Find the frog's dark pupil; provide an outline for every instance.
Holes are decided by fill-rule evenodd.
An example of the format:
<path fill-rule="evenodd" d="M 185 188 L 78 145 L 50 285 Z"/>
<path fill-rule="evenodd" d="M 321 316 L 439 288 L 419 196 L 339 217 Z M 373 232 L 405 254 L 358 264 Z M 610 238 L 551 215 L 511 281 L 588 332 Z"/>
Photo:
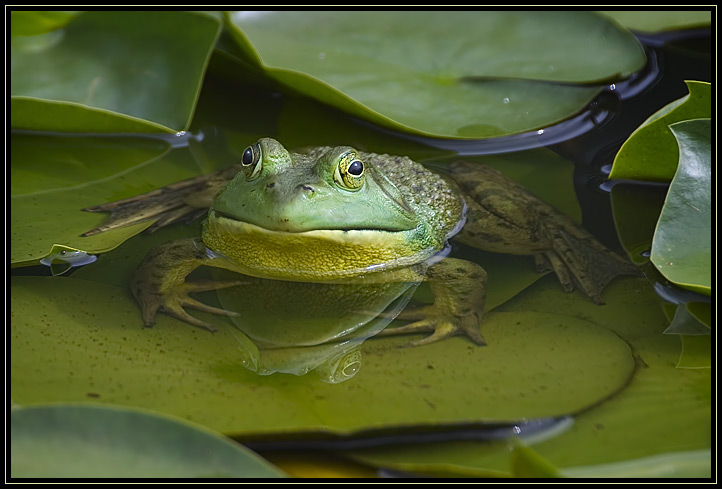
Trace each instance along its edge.
<path fill-rule="evenodd" d="M 355 160 L 348 168 L 348 173 L 349 173 L 355 176 L 360 176 L 363 171 L 363 165 L 361 161 L 357 160 Z"/>
<path fill-rule="evenodd" d="M 253 152 L 251 148 L 249 146 L 244 152 L 242 156 L 242 164 L 248 166 L 246 165 L 251 165 L 253 162 Z"/>

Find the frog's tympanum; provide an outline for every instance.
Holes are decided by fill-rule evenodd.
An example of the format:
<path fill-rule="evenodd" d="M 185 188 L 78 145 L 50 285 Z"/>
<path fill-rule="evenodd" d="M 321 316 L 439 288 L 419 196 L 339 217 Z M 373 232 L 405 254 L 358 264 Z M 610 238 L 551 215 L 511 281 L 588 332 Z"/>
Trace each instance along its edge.
<path fill-rule="evenodd" d="M 186 313 L 186 307 L 227 315 L 236 314 L 198 302 L 188 293 L 243 284 L 241 280 L 192 282 L 185 279 L 198 266 L 218 267 L 250 276 L 299 282 L 341 283 L 361 278 L 367 283 L 428 281 L 435 298 L 433 304 L 405 310 L 399 317 L 412 323 L 389 330 L 397 333 L 432 332 L 418 343 L 429 343 L 461 332 L 480 345 L 484 344 L 480 326 L 484 310 L 486 272 L 474 262 L 439 255 L 451 238 L 486 251 L 534 256 L 538 271 L 553 270 L 567 292 L 579 287 L 595 303 L 602 303 L 601 290 L 614 276 L 639 273 L 635 267 L 609 250 L 571 220 L 499 172 L 487 166 L 462 162 L 449 165 L 450 177 L 440 176 L 406 157 L 361 152 L 349 147 L 318 147 L 291 153 L 277 141 L 266 137 L 244 150 L 239 164 L 211 174 L 180 182 L 146 194 L 86 210 L 113 212 L 108 222 L 85 235 L 157 218 L 150 230 L 208 211 L 201 237 L 178 240 L 153 248 L 140 264 L 131 280 L 131 291 L 141 306 L 144 325 L 151 326 L 159 309 L 196 326 L 215 331 L 214 327 Z"/>

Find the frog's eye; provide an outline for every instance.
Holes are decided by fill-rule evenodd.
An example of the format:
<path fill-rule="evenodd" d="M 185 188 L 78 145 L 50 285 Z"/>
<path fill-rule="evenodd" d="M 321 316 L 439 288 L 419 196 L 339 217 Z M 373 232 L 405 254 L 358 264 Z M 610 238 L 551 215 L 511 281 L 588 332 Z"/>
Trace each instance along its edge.
<path fill-rule="evenodd" d="M 339 162 L 334 173 L 334 178 L 338 184 L 347 190 L 355 191 L 361 188 L 364 182 L 364 165 L 356 152 L 351 151 L 340 156 Z"/>
<path fill-rule="evenodd" d="M 258 175 L 262 167 L 261 160 L 261 149 L 259 144 L 255 143 L 244 150 L 241 159 L 241 163 L 246 171 L 247 178 L 251 179 Z"/>

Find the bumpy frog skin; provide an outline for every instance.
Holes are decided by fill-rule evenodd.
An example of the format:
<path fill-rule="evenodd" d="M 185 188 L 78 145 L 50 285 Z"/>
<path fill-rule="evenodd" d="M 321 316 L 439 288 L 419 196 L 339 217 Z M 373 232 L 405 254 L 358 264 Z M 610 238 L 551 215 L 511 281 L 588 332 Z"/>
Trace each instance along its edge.
<path fill-rule="evenodd" d="M 244 150 L 240 164 L 211 174 L 183 181 L 143 195 L 85 210 L 113 212 L 107 223 L 84 234 L 88 235 L 150 219 L 157 219 L 151 230 L 188 217 L 193 218 L 210 207 L 201 238 L 182 239 L 151 249 L 132 277 L 131 290 L 141 306 L 145 325 L 151 326 L 159 309 L 191 324 L 214 331 L 214 327 L 186 313 L 184 306 L 226 315 L 236 314 L 205 305 L 188 296 L 190 292 L 239 285 L 242 281 L 216 282 L 186 282 L 186 276 L 199 266 L 219 267 L 252 276 L 295 281 L 333 282 L 363 277 L 371 282 L 428 280 L 435 297 L 434 304 L 403 312 L 399 319 L 414 321 L 407 326 L 385 330 L 392 333 L 433 332 L 418 343 L 427 343 L 462 332 L 479 345 L 485 343 L 480 331 L 486 288 L 486 272 L 474 262 L 452 258 L 426 261 L 441 251 L 451 237 L 482 250 L 535 256 L 538 271 L 553 269 L 567 292 L 577 287 L 595 302 L 602 303 L 601 290 L 616 275 L 640 273 L 634 266 L 609 250 L 565 216 L 495 170 L 483 165 L 460 162 L 448 166 L 453 182 L 404 157 L 359 152 L 349 147 L 319 147 L 292 153 L 275 140 L 266 137 Z"/>

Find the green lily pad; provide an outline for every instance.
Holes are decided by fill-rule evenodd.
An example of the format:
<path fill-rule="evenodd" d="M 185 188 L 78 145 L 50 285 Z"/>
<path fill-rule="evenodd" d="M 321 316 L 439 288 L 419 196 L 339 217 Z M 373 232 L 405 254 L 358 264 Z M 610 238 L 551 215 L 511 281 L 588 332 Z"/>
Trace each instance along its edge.
<path fill-rule="evenodd" d="M 671 180 L 677 167 L 679 151 L 677 141 L 668 126 L 673 123 L 685 120 L 711 117 L 711 94 L 710 83 L 693 81 L 686 81 L 690 94 L 669 104 L 654 114 L 633 133 L 621 147 L 615 158 L 609 178 L 667 182 Z"/>
<path fill-rule="evenodd" d="M 636 477 L 710 477 L 712 460 L 703 458 L 711 446 L 712 421 L 710 369 L 686 369 L 674 368 L 679 356 L 679 337 L 660 334 L 667 322 L 652 286 L 643 279 L 626 279 L 613 282 L 606 288 L 606 305 L 600 307 L 562 292 L 553 277 L 547 277 L 505 305 L 500 310 L 554 311 L 563 310 L 568 314 L 590 318 L 629 341 L 640 361 L 640 366 L 626 389 L 606 402 L 575 416 L 573 424 L 566 430 L 546 439 L 524 441 L 538 454 L 566 475 L 574 477 L 625 476 L 633 469 Z M 347 452 L 353 459 L 369 465 L 438 476 L 510 477 L 511 471 L 508 442 L 454 441 L 372 448 Z"/>
<path fill-rule="evenodd" d="M 271 478 L 284 477 L 284 474 L 250 450 L 211 431 L 183 420 L 136 409 L 86 405 L 51 405 L 14 409 L 10 418 L 11 447 L 10 474 L 13 478 L 59 477 L 132 478 L 155 477 L 176 478 L 199 477 L 258 477 Z"/>
<path fill-rule="evenodd" d="M 32 36 L 14 36 L 11 41 L 11 126 L 16 129 L 88 132 L 173 132 L 188 129 L 210 54 L 221 28 L 219 20 L 211 15 L 178 11 L 112 11 L 101 10 L 78 13 L 62 30 L 56 30 L 37 40 Z"/>
<path fill-rule="evenodd" d="M 624 11 L 600 11 L 599 13 L 609 17 L 629 29 L 637 31 L 649 33 L 684 29 L 700 27 L 709 27 L 711 24 L 711 11 L 698 10 L 682 11 L 648 11 L 650 10 L 638 11 L 626 10 Z"/>
<path fill-rule="evenodd" d="M 512 442 L 513 449 L 511 455 L 511 468 L 513 477 L 522 478 L 549 478 L 560 477 L 559 470 L 538 454 L 538 453 L 518 439 L 513 439 Z"/>
<path fill-rule="evenodd" d="M 577 467 L 564 470 L 563 475 L 567 477 L 580 478 L 693 478 L 708 477 L 711 473 L 711 465 L 712 455 L 710 450 L 692 450 L 690 451 L 673 452 L 621 462 L 584 467 Z"/>
<path fill-rule="evenodd" d="M 10 12 L 10 24 L 12 36 L 33 36 L 50 32 L 60 28 L 64 26 L 74 18 L 77 12 L 73 11 L 34 11 L 14 10 Z"/>
<path fill-rule="evenodd" d="M 652 245 L 651 260 L 663 275 L 671 281 L 681 286 L 703 294 L 709 295 L 711 291 L 711 173 L 711 119 L 697 119 L 674 124 L 669 127 L 679 142 L 679 165 L 671 185 L 657 225 Z"/>
<path fill-rule="evenodd" d="M 143 328 L 134 302 L 125 289 L 70 277 L 14 277 L 12 293 L 11 373 L 12 399 L 21 404 L 82 401 L 142 407 L 188 419 L 220 432 L 244 438 L 312 432 L 341 435 L 371 429 L 420 426 L 453 426 L 556 416 L 579 411 L 610 397 L 628 383 L 635 366 L 628 345 L 617 336 L 584 320 L 555 314 L 515 313 L 489 314 L 484 326 L 488 347 L 478 347 L 460 337 L 418 348 L 401 348 L 410 338 L 372 338 L 362 345 L 363 364 L 355 377 L 340 384 L 324 384 L 315 376 L 279 374 L 261 376 L 244 369 L 235 329 L 220 317 L 198 312 L 199 316 L 220 326 L 215 335 L 161 315 L 153 328 Z"/>
<path fill-rule="evenodd" d="M 181 180 L 184 168 L 176 166 L 179 159 L 177 150 L 170 158 L 170 145 L 163 140 L 127 137 L 62 137 L 13 133 L 11 137 L 13 150 L 10 161 L 11 199 L 11 262 L 15 265 L 33 264 L 49 254 L 54 244 L 60 244 L 93 254 L 108 251 L 151 224 L 143 223 L 110 233 L 84 238 L 79 235 L 100 223 L 105 216 L 81 211 L 83 208 L 116 198 L 128 197 L 124 192 L 134 188 L 140 193 L 156 188 L 158 181 L 165 181 L 174 174 Z M 168 157 L 166 165 L 148 165 Z M 196 166 L 192 160 L 186 166 Z"/>
<path fill-rule="evenodd" d="M 649 253 L 656 226 L 666 195 L 666 188 L 654 185 L 643 185 L 625 182 L 614 185 L 610 192 L 610 197 L 616 230 L 622 245 L 633 262 L 640 265 L 649 262 Z"/>
<path fill-rule="evenodd" d="M 491 12 L 235 12 L 227 15 L 227 25 L 247 60 L 263 68 L 269 76 L 300 92 L 383 126 L 429 136 L 459 138 L 484 138 L 529 131 L 553 124 L 581 111 L 601 89 L 600 84 L 622 79 L 643 67 L 645 60 L 643 49 L 634 36 L 603 17 L 590 12 Z M 278 35 L 278 25 L 283 25 L 283 36 Z M 594 86 L 577 86 L 573 84 L 598 84 Z"/>

